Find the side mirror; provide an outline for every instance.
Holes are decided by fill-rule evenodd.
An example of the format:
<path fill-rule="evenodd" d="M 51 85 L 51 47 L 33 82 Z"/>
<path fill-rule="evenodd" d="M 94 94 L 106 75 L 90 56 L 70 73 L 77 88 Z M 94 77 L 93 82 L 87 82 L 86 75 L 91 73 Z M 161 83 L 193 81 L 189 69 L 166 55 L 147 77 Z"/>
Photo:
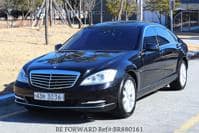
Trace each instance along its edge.
<path fill-rule="evenodd" d="M 159 47 L 158 44 L 151 44 L 153 43 L 145 45 L 146 46 L 145 49 L 147 51 L 159 51 Z"/>
<path fill-rule="evenodd" d="M 62 44 L 59 44 L 55 45 L 55 51 L 57 51 L 64 45 Z"/>

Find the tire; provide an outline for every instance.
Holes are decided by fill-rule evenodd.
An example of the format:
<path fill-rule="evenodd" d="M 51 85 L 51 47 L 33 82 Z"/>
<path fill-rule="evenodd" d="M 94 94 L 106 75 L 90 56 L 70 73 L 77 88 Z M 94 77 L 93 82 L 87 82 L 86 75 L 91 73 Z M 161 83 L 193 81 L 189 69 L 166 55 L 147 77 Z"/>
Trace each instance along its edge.
<path fill-rule="evenodd" d="M 184 60 L 182 60 L 179 64 L 178 71 L 177 69 L 178 75 L 178 76 L 176 80 L 171 83 L 170 84 L 170 88 L 173 90 L 183 90 L 185 88 L 187 81 L 187 67 Z"/>
<path fill-rule="evenodd" d="M 122 81 L 119 89 L 118 96 L 118 101 L 116 109 L 115 109 L 111 112 L 114 117 L 117 118 L 125 118 L 130 116 L 134 111 L 136 104 L 136 83 L 134 79 L 129 75 L 126 75 Z"/>

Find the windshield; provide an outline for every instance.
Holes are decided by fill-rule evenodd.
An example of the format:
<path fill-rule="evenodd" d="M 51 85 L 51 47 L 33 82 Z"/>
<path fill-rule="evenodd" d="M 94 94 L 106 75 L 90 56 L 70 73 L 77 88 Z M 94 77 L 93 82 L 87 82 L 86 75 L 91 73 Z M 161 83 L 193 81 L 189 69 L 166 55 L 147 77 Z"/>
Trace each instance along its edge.
<path fill-rule="evenodd" d="M 64 45 L 61 49 L 61 51 L 64 50 L 132 50 L 137 49 L 138 45 L 137 41 L 138 41 L 139 32 L 138 28 L 132 27 L 128 27 L 122 26 L 124 27 L 96 27 L 86 28 L 77 33 L 73 36 L 67 41 L 66 41 Z"/>

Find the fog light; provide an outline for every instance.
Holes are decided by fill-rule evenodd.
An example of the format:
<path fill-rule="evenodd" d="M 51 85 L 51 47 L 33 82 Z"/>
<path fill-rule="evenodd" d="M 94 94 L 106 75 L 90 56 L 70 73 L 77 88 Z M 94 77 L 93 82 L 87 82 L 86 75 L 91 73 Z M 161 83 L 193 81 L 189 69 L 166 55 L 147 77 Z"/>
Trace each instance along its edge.
<path fill-rule="evenodd" d="M 80 103 L 83 104 L 102 104 L 106 102 L 105 100 L 99 100 L 97 101 L 91 101 Z"/>
<path fill-rule="evenodd" d="M 15 98 L 21 100 L 25 101 L 26 100 L 22 97 L 16 96 L 15 94 Z"/>

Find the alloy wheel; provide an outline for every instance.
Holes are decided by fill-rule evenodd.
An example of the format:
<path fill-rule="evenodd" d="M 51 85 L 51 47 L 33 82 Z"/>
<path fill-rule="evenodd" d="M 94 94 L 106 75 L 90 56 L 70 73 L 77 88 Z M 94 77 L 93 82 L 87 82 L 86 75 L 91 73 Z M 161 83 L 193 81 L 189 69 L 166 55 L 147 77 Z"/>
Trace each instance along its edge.
<path fill-rule="evenodd" d="M 125 112 L 129 113 L 133 110 L 135 103 L 135 86 L 133 82 L 134 81 L 128 80 L 124 83 L 123 93 L 122 91 L 123 96 L 122 100 L 124 111 L 125 109 Z"/>

